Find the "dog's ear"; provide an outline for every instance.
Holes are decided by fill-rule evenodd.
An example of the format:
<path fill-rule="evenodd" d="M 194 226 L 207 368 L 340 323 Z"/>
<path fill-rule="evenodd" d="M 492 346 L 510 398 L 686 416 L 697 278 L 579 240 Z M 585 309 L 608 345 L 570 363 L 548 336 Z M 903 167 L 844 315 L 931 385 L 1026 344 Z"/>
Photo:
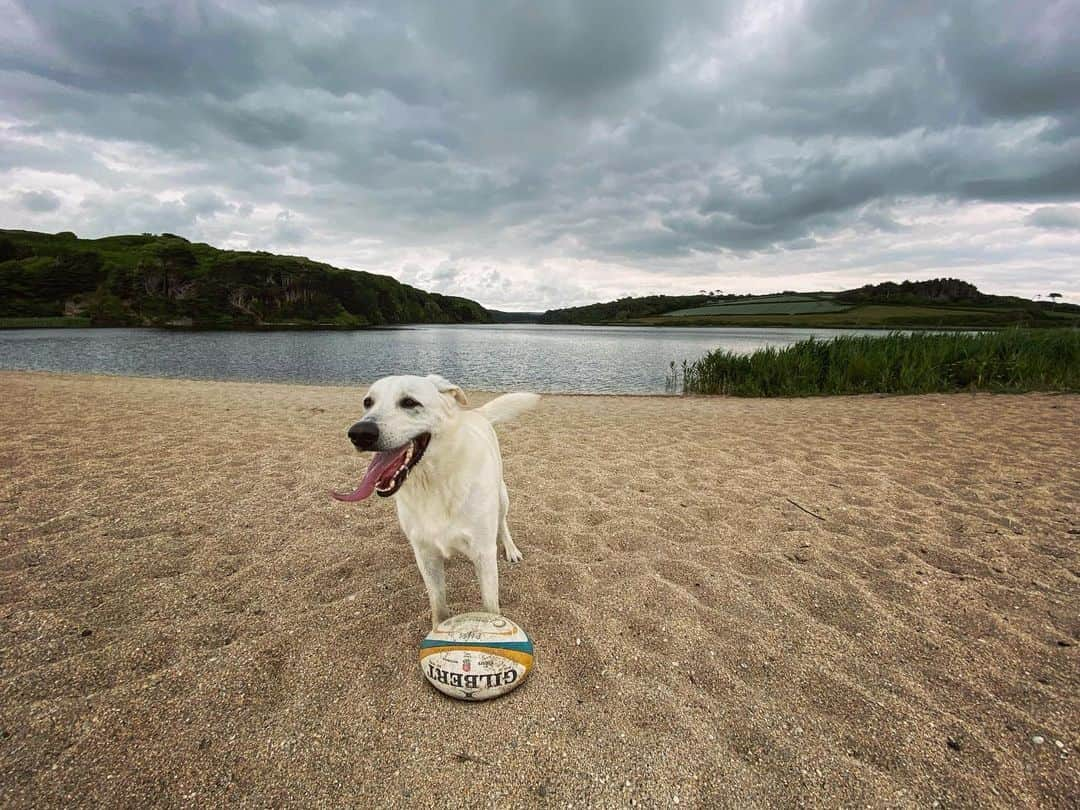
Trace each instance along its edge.
<path fill-rule="evenodd" d="M 463 406 L 467 405 L 467 399 L 462 389 L 458 386 L 450 382 L 440 375 L 432 374 L 425 378 L 434 384 L 439 392 L 447 394 L 453 397 L 459 405 Z"/>

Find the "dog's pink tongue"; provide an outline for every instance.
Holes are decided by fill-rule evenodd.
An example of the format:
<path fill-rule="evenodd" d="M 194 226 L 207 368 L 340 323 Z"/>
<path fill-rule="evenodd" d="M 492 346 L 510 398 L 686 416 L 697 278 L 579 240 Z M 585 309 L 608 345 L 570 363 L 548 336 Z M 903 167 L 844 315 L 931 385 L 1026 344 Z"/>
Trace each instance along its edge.
<path fill-rule="evenodd" d="M 332 497 L 342 502 L 356 502 L 364 500 L 372 494 L 378 482 L 386 471 L 396 466 L 404 454 L 405 448 L 392 451 L 376 452 L 373 457 L 362 481 L 357 489 L 350 493 L 329 492 Z"/>

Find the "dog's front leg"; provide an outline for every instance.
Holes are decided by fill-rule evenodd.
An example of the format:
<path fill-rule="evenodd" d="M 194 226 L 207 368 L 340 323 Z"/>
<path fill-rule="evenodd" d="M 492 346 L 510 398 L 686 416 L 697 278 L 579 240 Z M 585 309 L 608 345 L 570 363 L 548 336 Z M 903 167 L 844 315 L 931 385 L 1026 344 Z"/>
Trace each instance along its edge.
<path fill-rule="evenodd" d="M 414 554 L 429 597 L 431 612 L 431 620 L 433 629 L 450 616 L 446 601 L 446 591 L 444 567 L 444 558 L 437 550 L 428 548 L 423 549 L 413 546 Z"/>
<path fill-rule="evenodd" d="M 493 542 L 474 559 L 474 565 L 479 584 L 483 607 L 486 612 L 499 614 L 499 587 L 496 544 Z"/>

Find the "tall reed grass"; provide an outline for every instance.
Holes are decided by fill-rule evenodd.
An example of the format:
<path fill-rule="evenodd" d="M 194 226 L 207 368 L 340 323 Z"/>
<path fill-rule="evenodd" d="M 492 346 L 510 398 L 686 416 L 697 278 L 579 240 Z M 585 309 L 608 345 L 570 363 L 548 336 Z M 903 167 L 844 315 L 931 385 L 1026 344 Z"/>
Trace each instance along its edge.
<path fill-rule="evenodd" d="M 683 363 L 682 380 L 684 393 L 766 397 L 877 393 L 909 394 L 971 390 L 1001 392 L 1053 391 L 1080 391 L 1080 329 L 1030 330 L 1012 329 L 995 332 L 973 333 L 893 333 L 883 336 L 844 336 L 829 340 L 808 339 L 784 348 L 765 348 L 746 356 L 718 350 L 693 363 Z"/>

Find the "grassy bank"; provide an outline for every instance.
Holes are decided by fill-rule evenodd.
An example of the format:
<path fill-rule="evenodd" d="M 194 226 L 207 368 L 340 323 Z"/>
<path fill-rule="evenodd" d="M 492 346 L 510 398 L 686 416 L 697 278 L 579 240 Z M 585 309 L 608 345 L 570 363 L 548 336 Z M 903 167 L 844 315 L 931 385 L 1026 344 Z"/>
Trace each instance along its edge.
<path fill-rule="evenodd" d="M 0 329 L 52 328 L 78 328 L 91 326 L 90 318 L 61 316 L 49 317 L 0 317 Z"/>
<path fill-rule="evenodd" d="M 1080 329 L 1034 330 L 1012 329 L 997 332 L 974 334 L 890 334 L 886 336 L 845 336 L 826 341 L 809 339 L 781 349 L 766 348 L 744 356 L 725 351 L 714 352 L 683 368 L 683 391 L 689 393 L 746 396 L 800 396 L 873 393 L 909 394 L 971 390 L 1002 392 L 1050 391 L 1080 391 Z"/>

